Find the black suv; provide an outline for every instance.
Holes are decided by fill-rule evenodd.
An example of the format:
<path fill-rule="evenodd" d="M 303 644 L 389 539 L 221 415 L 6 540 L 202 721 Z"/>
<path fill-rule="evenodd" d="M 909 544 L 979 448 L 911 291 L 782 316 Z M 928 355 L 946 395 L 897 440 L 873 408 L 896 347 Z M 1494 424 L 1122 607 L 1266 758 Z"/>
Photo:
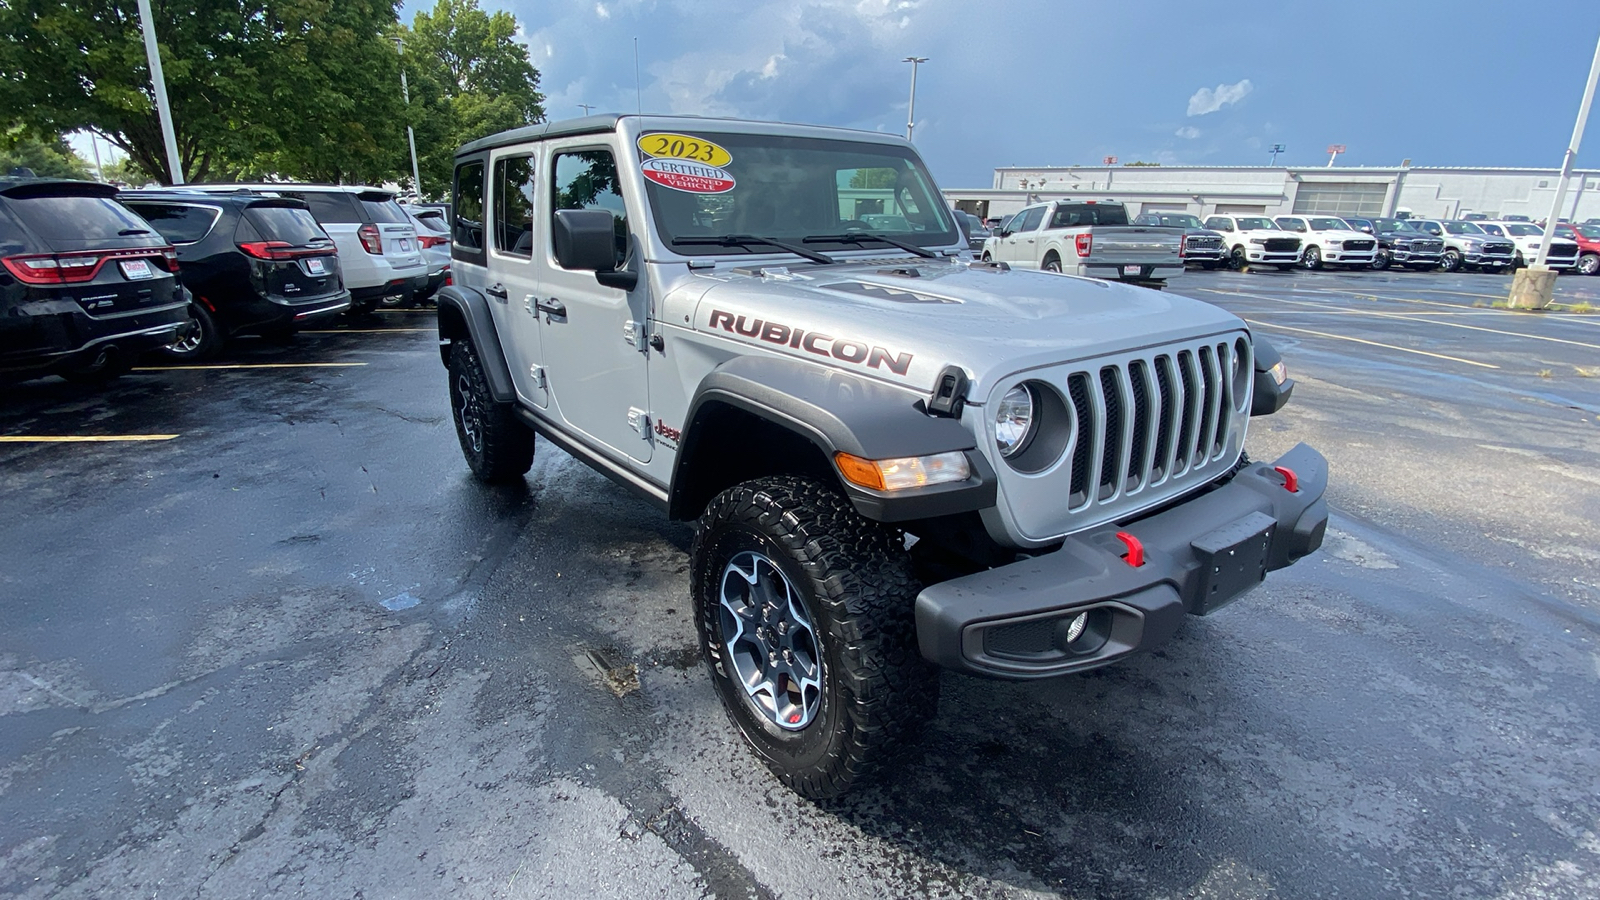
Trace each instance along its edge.
<path fill-rule="evenodd" d="M 0 178 L 0 359 L 0 380 L 19 380 L 57 373 L 71 380 L 103 380 L 124 373 L 141 352 L 177 342 L 191 329 L 187 298 L 179 284 L 175 249 L 145 222 L 118 203 L 114 186 L 78 181 Z"/>
<path fill-rule="evenodd" d="M 124 192 L 119 199 L 175 245 L 185 285 L 192 294 L 196 328 L 188 336 L 165 349 L 166 355 L 190 359 L 206 358 L 218 352 L 229 337 L 240 334 L 286 334 L 308 322 L 342 313 L 351 306 L 350 291 L 344 285 L 336 248 L 302 201 L 250 193 L 210 194 L 174 189 Z"/>

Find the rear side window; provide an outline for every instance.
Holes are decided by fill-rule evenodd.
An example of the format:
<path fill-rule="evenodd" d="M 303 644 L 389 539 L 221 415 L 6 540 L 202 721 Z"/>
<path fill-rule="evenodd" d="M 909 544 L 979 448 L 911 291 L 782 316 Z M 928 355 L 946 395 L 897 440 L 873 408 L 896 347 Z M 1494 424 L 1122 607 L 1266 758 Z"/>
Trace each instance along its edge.
<path fill-rule="evenodd" d="M 305 201 L 316 221 L 325 224 L 361 224 L 364 220 L 355 207 L 351 196 L 342 192 L 296 192 L 282 191 L 280 195 Z"/>
<path fill-rule="evenodd" d="M 496 160 L 494 164 L 494 210 L 495 248 L 499 251 L 529 258 L 532 254 L 533 226 L 534 166 L 531 157 L 515 157 Z"/>
<path fill-rule="evenodd" d="M 359 201 L 370 222 L 385 223 L 412 224 L 410 219 L 391 195 L 377 194 L 364 194 L 359 196 Z"/>
<path fill-rule="evenodd" d="M 298 208 L 259 206 L 247 209 L 242 217 L 263 240 L 282 241 L 298 246 L 303 246 L 314 241 L 326 239 L 326 235 L 310 212 Z"/>
<path fill-rule="evenodd" d="M 565 209 L 604 209 L 613 215 L 616 265 L 620 267 L 626 261 L 628 246 L 627 214 L 614 157 L 610 151 L 597 149 L 556 154 L 554 161 L 553 196 L 553 212 Z"/>
<path fill-rule="evenodd" d="M 481 160 L 461 164 L 457 167 L 453 200 L 454 219 L 452 231 L 453 252 L 465 251 L 467 256 L 482 262 L 484 209 L 484 164 Z"/>
<path fill-rule="evenodd" d="M 145 233 L 152 230 L 150 225 L 121 205 L 107 198 L 76 196 L 44 196 L 24 198 L 9 198 L 9 208 L 25 226 L 47 242 L 98 240 L 118 237 L 121 232 Z"/>
<path fill-rule="evenodd" d="M 449 228 L 443 213 L 436 210 L 426 210 L 414 213 L 416 222 L 429 231 L 436 234 L 448 234 Z"/>
<path fill-rule="evenodd" d="M 128 207 L 147 221 L 165 238 L 173 244 L 189 244 L 203 239 L 210 231 L 220 214 L 220 210 L 197 206 L 176 204 L 128 203 Z"/>

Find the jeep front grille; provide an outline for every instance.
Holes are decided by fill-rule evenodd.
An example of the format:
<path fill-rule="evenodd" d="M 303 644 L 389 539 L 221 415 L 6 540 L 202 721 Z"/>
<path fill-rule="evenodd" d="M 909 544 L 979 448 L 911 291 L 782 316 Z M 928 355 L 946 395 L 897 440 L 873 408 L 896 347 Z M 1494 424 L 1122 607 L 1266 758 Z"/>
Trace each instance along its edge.
<path fill-rule="evenodd" d="M 1029 373 L 1028 379 L 1043 382 L 1058 391 L 1070 431 L 1058 464 L 1035 473 L 1021 473 L 1000 462 L 1010 513 L 1022 533 L 1043 540 L 1118 519 L 1159 504 L 1222 474 L 1233 464 L 1242 448 L 1253 380 L 1253 357 L 1248 339 L 1243 334 L 1232 334 Z"/>

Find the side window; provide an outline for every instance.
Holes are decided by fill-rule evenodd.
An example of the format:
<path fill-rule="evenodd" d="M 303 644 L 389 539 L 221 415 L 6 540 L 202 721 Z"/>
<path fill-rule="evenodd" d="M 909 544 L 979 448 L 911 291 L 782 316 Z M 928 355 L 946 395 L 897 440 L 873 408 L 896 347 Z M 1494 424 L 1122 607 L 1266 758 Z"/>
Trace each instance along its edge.
<path fill-rule="evenodd" d="M 1500 226 L 1486 223 L 1480 223 L 1480 227 L 1491 235 L 1504 237 L 1504 234 Z"/>
<path fill-rule="evenodd" d="M 1211 217 L 1206 220 L 1205 224 L 1205 228 L 1212 230 L 1227 231 L 1233 231 L 1232 221 L 1224 217 Z"/>
<path fill-rule="evenodd" d="M 620 182 L 614 157 L 609 150 L 598 149 L 557 153 L 553 163 L 552 213 L 565 209 L 604 209 L 613 215 L 616 265 L 620 268 L 627 258 L 628 246 L 627 212 L 620 190 Z"/>
<path fill-rule="evenodd" d="M 453 251 L 470 258 L 476 257 L 481 261 L 484 244 L 483 222 L 484 218 L 484 163 L 480 161 L 462 163 L 457 167 L 453 195 L 453 210 L 454 218 L 452 230 Z"/>
<path fill-rule="evenodd" d="M 532 256 L 533 238 L 534 161 L 530 156 L 497 159 L 494 164 L 493 218 L 496 250 L 528 258 Z"/>
<path fill-rule="evenodd" d="M 1048 207 L 1038 207 L 1026 211 L 1020 224 L 1014 229 L 1020 232 L 1031 232 L 1036 230 L 1042 221 Z"/>
<path fill-rule="evenodd" d="M 364 221 L 354 206 L 349 195 L 343 192 L 324 192 L 318 191 L 292 192 L 284 191 L 279 194 L 287 198 L 301 200 L 307 204 L 316 220 L 322 224 L 358 224 Z"/>

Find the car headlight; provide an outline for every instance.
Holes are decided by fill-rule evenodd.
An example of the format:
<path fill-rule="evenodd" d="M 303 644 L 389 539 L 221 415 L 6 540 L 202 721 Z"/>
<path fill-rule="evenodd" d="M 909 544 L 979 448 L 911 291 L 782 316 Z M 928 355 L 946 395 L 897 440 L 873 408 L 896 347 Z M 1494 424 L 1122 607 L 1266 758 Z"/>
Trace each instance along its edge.
<path fill-rule="evenodd" d="M 1003 457 L 1012 457 L 1026 446 L 1033 432 L 1035 403 L 1032 389 L 1025 385 L 1018 385 L 1009 390 L 997 405 L 995 415 L 995 428 L 996 442 Z"/>
<path fill-rule="evenodd" d="M 1287 370 L 1286 363 L 1281 360 L 1268 370 L 1275 383 L 1280 386 L 1284 384 L 1287 380 Z"/>
<path fill-rule="evenodd" d="M 1265 238 L 1254 237 L 1249 239 L 1249 243 L 1259 245 L 1263 245 L 1267 242 Z"/>
<path fill-rule="evenodd" d="M 1326 243 L 1331 248 L 1337 249 L 1342 247 L 1343 242 L 1339 240 L 1331 240 Z"/>

